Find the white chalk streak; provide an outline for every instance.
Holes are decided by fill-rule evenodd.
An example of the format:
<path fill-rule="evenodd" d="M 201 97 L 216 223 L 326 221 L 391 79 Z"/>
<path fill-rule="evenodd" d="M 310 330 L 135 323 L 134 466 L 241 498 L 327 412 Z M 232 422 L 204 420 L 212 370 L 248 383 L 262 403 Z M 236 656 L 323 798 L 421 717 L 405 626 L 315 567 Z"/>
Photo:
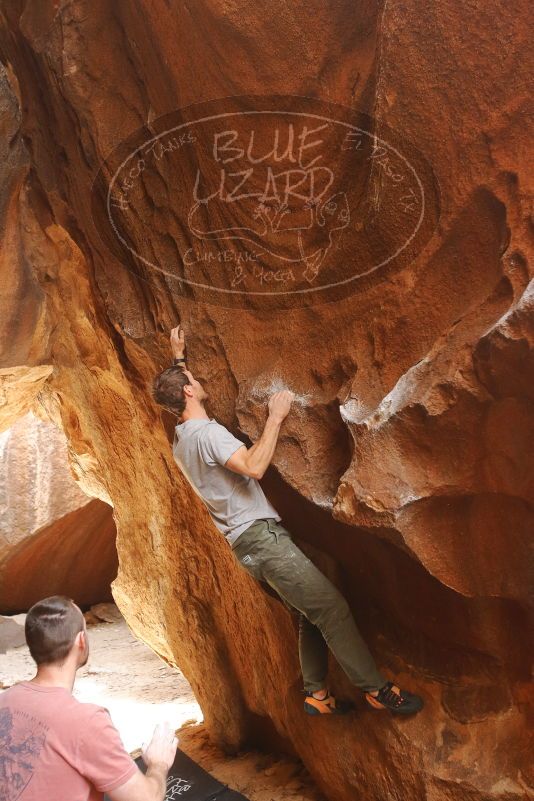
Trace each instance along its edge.
<path fill-rule="evenodd" d="M 286 390 L 293 392 L 294 396 L 293 404 L 304 407 L 309 405 L 313 396 L 312 394 L 301 394 L 297 393 L 289 386 L 285 384 L 281 378 L 272 378 L 258 381 L 253 387 L 249 395 L 257 401 L 267 401 L 274 393 Z"/>

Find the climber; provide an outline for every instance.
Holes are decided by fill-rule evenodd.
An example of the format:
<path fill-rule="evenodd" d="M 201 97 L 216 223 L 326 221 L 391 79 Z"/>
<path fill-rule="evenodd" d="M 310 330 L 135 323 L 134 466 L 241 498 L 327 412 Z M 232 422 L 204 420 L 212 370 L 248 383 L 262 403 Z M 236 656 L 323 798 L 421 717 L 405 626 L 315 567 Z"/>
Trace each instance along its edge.
<path fill-rule="evenodd" d="M 53 797 L 54 801 L 72 801 L 76 799 L 103 799 L 104 791 L 112 801 L 162 801 L 166 796 L 167 774 L 175 758 L 178 742 L 170 726 L 163 724 L 157 727 L 150 743 L 143 748 L 143 759 L 148 769 L 144 775 L 126 751 L 106 709 L 97 705 L 78 702 L 72 694 L 77 670 L 88 662 L 89 650 L 85 619 L 79 607 L 70 599 L 63 596 L 51 596 L 37 603 L 28 611 L 25 624 L 25 634 L 30 653 L 37 665 L 36 675 L 30 681 L 21 681 L 0 694 L 0 785 L 4 782 L 0 797 L 28 801 L 40 801 Z"/>
<path fill-rule="evenodd" d="M 215 524 L 225 537 L 239 563 L 255 579 L 267 582 L 285 603 L 299 612 L 299 654 L 304 684 L 304 710 L 310 714 L 344 714 L 352 708 L 352 703 L 334 699 L 326 685 L 328 646 L 352 683 L 364 692 L 367 703 L 374 709 L 387 710 L 397 714 L 413 714 L 424 706 L 420 697 L 400 688 L 382 676 L 358 630 L 347 603 L 339 592 L 294 543 L 290 534 L 280 523 L 281 517 L 265 496 L 258 481 L 264 474 L 273 456 L 281 426 L 291 407 L 293 393 L 287 390 L 276 392 L 268 400 L 268 415 L 263 432 L 257 442 L 249 448 L 206 412 L 207 391 L 187 368 L 185 358 L 185 333 L 180 325 L 172 330 L 170 340 L 174 358 L 173 365 L 154 378 L 153 396 L 159 404 L 178 417 L 173 446 L 174 459 L 203 499 Z"/>

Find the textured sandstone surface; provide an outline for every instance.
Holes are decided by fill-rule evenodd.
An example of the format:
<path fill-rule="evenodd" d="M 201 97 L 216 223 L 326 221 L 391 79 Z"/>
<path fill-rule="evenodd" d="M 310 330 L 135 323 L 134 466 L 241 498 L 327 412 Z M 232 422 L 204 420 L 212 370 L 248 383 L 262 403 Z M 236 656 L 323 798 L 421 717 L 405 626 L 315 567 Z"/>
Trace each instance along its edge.
<path fill-rule="evenodd" d="M 2 278 L 10 292 L 5 296 L 2 412 L 17 417 L 36 400 L 67 434 L 72 470 L 86 493 L 114 505 L 120 568 L 113 595 L 133 630 L 190 680 L 212 738 L 230 750 L 254 739 L 294 748 L 329 799 L 523 799 L 528 795 L 530 753 L 527 738 L 531 614 L 533 301 L 528 221 L 530 191 L 527 146 L 528 3 L 386 2 L 255 3 L 203 0 L 194 4 L 12 1 L 2 11 L 0 35 L 2 109 Z M 290 309 L 227 308 L 176 294 L 161 276 L 148 276 L 107 248 L 92 217 L 91 184 L 109 153 L 141 126 L 191 103 L 247 93 L 308 95 L 359 108 L 418 147 L 431 165 L 439 188 L 441 215 L 433 236 L 409 262 L 335 302 Z M 155 408 L 148 395 L 153 374 L 169 363 L 167 332 L 179 319 L 188 331 L 189 364 L 210 391 L 212 415 L 254 440 L 262 428 L 268 390 L 287 385 L 303 399 L 286 421 L 265 487 L 289 527 L 344 590 L 383 670 L 426 696 L 426 710 L 414 720 L 392 721 L 361 708 L 351 721 L 302 720 L 294 625 L 284 609 L 237 569 L 201 504 L 171 459 L 172 419 Z M 160 254 L 169 252 L 186 229 L 173 190 L 161 180 L 146 185 L 153 201 L 148 239 L 141 219 L 131 221 L 125 233 Z M 333 664 L 331 686 L 348 692 L 345 679 Z M 385 214 L 382 235 L 387 237 L 395 219 Z"/>
<path fill-rule="evenodd" d="M 35 416 L 30 412 L 16 421 L 9 429 L 0 434 L 0 462 L 2 466 L 0 481 L 0 608 L 4 612 L 17 612 L 26 610 L 39 599 L 60 592 L 68 595 L 84 606 L 110 597 L 109 585 L 118 571 L 115 544 L 115 528 L 110 507 L 99 500 L 91 499 L 80 490 L 69 469 L 67 445 L 63 431 L 52 424 Z"/>

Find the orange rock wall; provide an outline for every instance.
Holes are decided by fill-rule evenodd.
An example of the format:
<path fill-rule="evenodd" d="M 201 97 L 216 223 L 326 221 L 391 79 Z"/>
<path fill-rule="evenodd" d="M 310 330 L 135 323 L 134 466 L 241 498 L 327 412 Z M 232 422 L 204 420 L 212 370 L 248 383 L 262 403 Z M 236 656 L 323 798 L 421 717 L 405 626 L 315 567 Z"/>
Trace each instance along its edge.
<path fill-rule="evenodd" d="M 113 504 L 120 566 L 113 594 L 132 628 L 169 662 L 179 664 L 193 686 L 212 736 L 229 749 L 277 735 L 300 755 L 329 799 L 524 799 L 528 793 L 527 715 L 532 574 L 528 549 L 532 528 L 532 292 L 529 288 L 527 133 L 528 3 L 362 3 L 257 4 L 203 0 L 192 4 L 105 2 L 36 3 L 13 0 L 1 10 L 2 85 L 4 163 L 2 269 L 6 276 L 12 335 L 2 361 L 15 414 L 38 398 L 69 438 L 72 468 L 85 492 Z M 132 132 L 155 118 L 193 102 L 246 93 L 308 95 L 362 108 L 424 151 L 439 184 L 442 214 L 433 237 L 412 263 L 340 301 L 278 313 L 197 303 L 171 293 L 163 281 L 140 281 L 106 249 L 91 218 L 91 186 L 103 158 Z M 190 367 L 209 387 L 212 415 L 254 439 L 260 433 L 266 409 L 256 399 L 270 386 L 286 385 L 311 400 L 287 418 L 265 487 L 290 528 L 343 588 L 383 670 L 424 695 L 428 705 L 415 720 L 392 721 L 360 707 L 356 719 L 336 721 L 302 719 L 294 625 L 284 610 L 240 571 L 173 460 L 169 444 L 173 421 L 154 407 L 149 392 L 152 375 L 170 362 L 166 333 L 179 319 L 187 329 Z M 332 687 L 347 692 L 346 680 L 333 664 Z M 29 372 L 45 365 L 38 382 L 28 381 Z"/>

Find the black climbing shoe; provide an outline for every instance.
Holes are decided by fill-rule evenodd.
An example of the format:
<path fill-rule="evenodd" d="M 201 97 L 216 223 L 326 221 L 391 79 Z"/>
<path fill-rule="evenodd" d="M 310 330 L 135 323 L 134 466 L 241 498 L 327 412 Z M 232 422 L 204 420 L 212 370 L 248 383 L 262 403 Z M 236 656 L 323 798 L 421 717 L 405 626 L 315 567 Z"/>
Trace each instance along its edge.
<path fill-rule="evenodd" d="M 421 697 L 399 688 L 391 682 L 389 680 L 379 691 L 377 696 L 373 696 L 369 693 L 365 694 L 367 702 L 375 709 L 381 710 L 386 709 L 395 714 L 408 715 L 417 713 L 423 708 L 424 703 Z"/>
<path fill-rule="evenodd" d="M 312 693 L 306 693 L 306 697 L 304 703 L 304 708 L 307 713 L 311 715 L 332 714 L 346 714 L 354 709 L 354 705 L 350 702 L 336 699 L 327 691 L 325 698 L 321 700 L 314 697 Z"/>

